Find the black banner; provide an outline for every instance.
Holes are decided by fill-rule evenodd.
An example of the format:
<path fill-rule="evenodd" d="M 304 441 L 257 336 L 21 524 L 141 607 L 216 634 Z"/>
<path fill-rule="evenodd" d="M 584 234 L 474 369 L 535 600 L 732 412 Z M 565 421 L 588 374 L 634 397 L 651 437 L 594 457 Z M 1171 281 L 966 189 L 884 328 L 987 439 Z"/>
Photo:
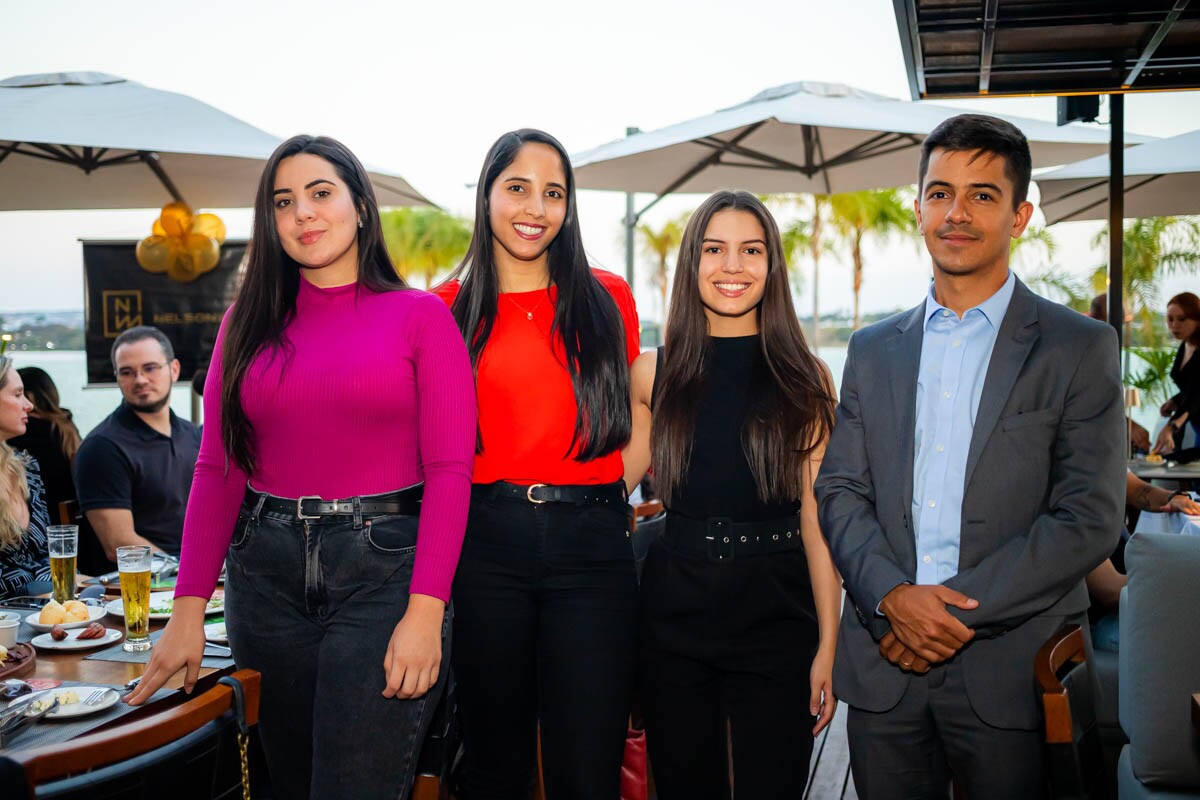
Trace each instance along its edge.
<path fill-rule="evenodd" d="M 240 267 L 246 247 L 245 241 L 226 241 L 221 248 L 221 259 L 216 268 L 187 283 L 178 282 L 162 274 L 150 273 L 141 268 L 135 257 L 135 241 L 84 241 L 83 246 L 85 281 L 85 329 L 88 384 L 114 384 L 115 380 L 110 355 L 113 340 L 124 330 L 139 325 L 152 325 L 162 330 L 171 341 L 181 365 L 180 381 L 189 381 L 196 370 L 208 365 L 222 317 L 233 300 Z"/>

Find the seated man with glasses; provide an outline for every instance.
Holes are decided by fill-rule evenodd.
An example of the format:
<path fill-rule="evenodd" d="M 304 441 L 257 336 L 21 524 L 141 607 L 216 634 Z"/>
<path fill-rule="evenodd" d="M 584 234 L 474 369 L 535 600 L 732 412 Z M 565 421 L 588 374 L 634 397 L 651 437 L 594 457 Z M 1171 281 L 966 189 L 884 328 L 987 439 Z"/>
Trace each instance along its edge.
<path fill-rule="evenodd" d="M 124 402 L 84 438 L 72 466 L 80 506 L 110 561 L 119 545 L 148 545 L 177 557 L 179 553 L 185 511 L 200 443 L 200 431 L 192 423 L 176 416 L 169 407 L 171 390 L 181 371 L 170 341 L 160 329 L 142 325 L 122 332 L 113 343 L 111 359 Z"/>

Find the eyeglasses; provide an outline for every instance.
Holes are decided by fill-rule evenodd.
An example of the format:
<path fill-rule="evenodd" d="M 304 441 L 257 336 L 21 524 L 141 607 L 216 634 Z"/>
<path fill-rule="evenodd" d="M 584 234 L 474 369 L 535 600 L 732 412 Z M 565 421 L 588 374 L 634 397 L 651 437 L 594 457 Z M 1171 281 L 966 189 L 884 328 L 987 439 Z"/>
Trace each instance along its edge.
<path fill-rule="evenodd" d="M 143 364 L 140 368 L 134 367 L 122 367 L 116 371 L 116 375 L 119 381 L 126 382 L 130 382 L 136 380 L 139 375 L 145 375 L 147 379 L 154 379 L 163 369 L 167 367 L 167 362 L 157 363 L 151 363 Z"/>

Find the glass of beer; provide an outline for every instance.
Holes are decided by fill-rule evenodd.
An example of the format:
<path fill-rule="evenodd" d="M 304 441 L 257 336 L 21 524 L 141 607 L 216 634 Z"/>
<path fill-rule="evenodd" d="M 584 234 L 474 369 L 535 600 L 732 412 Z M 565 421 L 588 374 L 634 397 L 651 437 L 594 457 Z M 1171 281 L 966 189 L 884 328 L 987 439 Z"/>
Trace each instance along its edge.
<path fill-rule="evenodd" d="M 120 581 L 126 636 L 122 646 L 125 651 L 135 652 L 148 650 L 152 647 L 149 635 L 149 618 L 152 551 L 150 546 L 145 545 L 120 546 L 116 550 Z"/>
<path fill-rule="evenodd" d="M 78 542 L 78 525 L 57 525 L 47 527 L 48 545 L 52 584 L 52 598 L 60 604 L 75 599 L 76 581 L 76 569 Z"/>

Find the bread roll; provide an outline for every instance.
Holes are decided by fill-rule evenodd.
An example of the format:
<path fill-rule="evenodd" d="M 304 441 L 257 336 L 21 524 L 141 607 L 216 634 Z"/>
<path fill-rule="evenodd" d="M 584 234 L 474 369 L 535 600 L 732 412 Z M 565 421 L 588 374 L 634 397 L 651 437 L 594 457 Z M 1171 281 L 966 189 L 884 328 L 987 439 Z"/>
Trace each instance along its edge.
<path fill-rule="evenodd" d="M 85 621 L 89 620 L 90 616 L 87 606 L 78 600 L 69 600 L 63 606 L 65 613 L 67 622 Z"/>
<path fill-rule="evenodd" d="M 68 621 L 66 615 L 65 607 L 52 599 L 47 605 L 43 607 L 39 616 L 39 623 L 45 625 L 50 625 L 61 624 Z"/>

